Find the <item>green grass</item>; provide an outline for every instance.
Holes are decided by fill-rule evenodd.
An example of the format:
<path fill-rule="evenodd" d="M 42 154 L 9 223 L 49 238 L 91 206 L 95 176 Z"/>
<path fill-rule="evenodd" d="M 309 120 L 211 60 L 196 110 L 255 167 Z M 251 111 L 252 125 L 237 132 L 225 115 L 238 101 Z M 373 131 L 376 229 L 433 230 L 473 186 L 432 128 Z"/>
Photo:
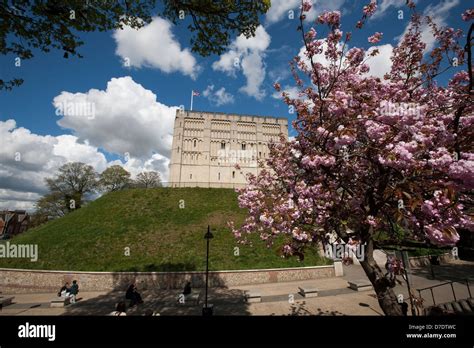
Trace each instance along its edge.
<path fill-rule="evenodd" d="M 300 262 L 295 258 L 284 259 L 277 252 L 283 241 L 279 239 L 273 248 L 269 248 L 256 236 L 252 236 L 253 246 L 237 244 L 226 223 L 231 220 L 239 224 L 244 220 L 246 212 L 237 206 L 237 193 L 230 189 L 176 188 L 159 188 L 155 189 L 133 189 L 110 193 L 90 203 L 86 206 L 61 218 L 30 230 L 14 238 L 10 243 L 25 244 L 38 244 L 39 256 L 37 263 L 26 259 L 0 258 L 0 267 L 57 270 L 92 271 L 177 271 L 204 270 L 206 243 L 204 236 L 209 223 L 214 235 L 210 247 L 210 270 L 221 270 L 269 268 L 308 266 L 330 264 L 330 261 L 319 256 L 316 251 L 308 252 L 304 261 Z M 125 256 L 125 247 L 130 247 L 130 256 Z M 234 255 L 235 247 L 239 247 L 239 256 Z M 184 208 L 180 208 L 180 202 L 184 204 Z"/>

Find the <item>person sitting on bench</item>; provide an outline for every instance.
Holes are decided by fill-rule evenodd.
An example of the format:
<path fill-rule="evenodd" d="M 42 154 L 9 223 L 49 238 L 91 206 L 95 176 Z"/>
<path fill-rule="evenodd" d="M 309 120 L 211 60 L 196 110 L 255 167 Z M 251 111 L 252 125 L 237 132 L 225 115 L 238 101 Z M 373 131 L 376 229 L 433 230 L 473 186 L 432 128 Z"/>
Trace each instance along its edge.
<path fill-rule="evenodd" d="M 142 304 L 143 302 L 141 295 L 138 292 L 135 283 L 132 283 L 128 288 L 126 292 L 125 298 L 131 301 L 129 306 L 132 307 L 136 305 L 137 304 Z"/>
<path fill-rule="evenodd" d="M 71 303 L 75 303 L 76 301 L 76 297 L 79 291 L 79 287 L 77 283 L 77 280 L 73 280 L 71 288 L 70 288 L 66 294 L 67 296 L 68 294 L 71 298 Z"/>
<path fill-rule="evenodd" d="M 185 297 L 191 294 L 192 291 L 191 286 L 191 282 L 187 281 L 189 282 L 186 282 L 185 286 L 182 293 Z"/>
<path fill-rule="evenodd" d="M 58 293 L 58 297 L 65 297 L 67 293 L 68 293 L 70 289 L 69 286 L 69 282 L 66 282 L 64 286 L 62 287 L 61 288 Z"/>

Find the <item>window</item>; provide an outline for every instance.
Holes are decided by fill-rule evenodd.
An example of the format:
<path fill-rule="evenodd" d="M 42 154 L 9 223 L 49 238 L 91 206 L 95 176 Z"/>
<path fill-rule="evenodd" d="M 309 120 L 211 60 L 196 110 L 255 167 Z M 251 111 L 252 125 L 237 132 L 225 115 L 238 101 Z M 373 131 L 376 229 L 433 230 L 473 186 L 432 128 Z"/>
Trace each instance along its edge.
<path fill-rule="evenodd" d="M 178 146 L 177 151 L 179 154 L 180 148 L 180 147 Z"/>
<path fill-rule="evenodd" d="M 197 143 L 195 139 L 194 141 L 194 146 L 195 148 Z"/>
<path fill-rule="evenodd" d="M 244 142 L 241 146 L 242 150 L 246 150 L 246 145 Z"/>
<path fill-rule="evenodd" d="M 259 153 L 259 157 L 262 157 L 262 153 L 260 151 Z"/>
<path fill-rule="evenodd" d="M 232 178 L 235 178 L 235 171 L 233 171 L 232 174 Z"/>
<path fill-rule="evenodd" d="M 190 174 L 190 179 L 192 179 L 192 174 Z"/>
<path fill-rule="evenodd" d="M 220 182 L 220 178 L 221 176 L 219 171 L 218 175 L 218 179 Z"/>
<path fill-rule="evenodd" d="M 226 148 L 225 144 L 226 146 L 225 142 L 221 142 L 221 149 L 224 150 L 225 150 L 225 146 Z"/>

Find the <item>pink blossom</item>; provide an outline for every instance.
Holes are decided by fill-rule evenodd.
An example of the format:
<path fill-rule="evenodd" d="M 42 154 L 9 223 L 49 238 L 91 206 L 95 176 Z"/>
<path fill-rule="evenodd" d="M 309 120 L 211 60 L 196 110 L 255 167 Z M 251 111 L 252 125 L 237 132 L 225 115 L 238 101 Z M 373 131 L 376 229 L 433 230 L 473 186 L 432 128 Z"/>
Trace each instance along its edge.
<path fill-rule="evenodd" d="M 375 13 L 375 11 L 377 8 L 377 1 L 375 0 L 371 0 L 371 2 L 367 5 L 363 7 L 363 12 L 366 16 L 370 17 L 371 16 Z"/>
<path fill-rule="evenodd" d="M 368 42 L 375 44 L 379 42 L 381 39 L 383 34 L 379 32 L 376 32 L 376 33 L 368 38 Z"/>
<path fill-rule="evenodd" d="M 323 12 L 319 17 L 318 15 L 318 22 L 322 24 L 327 24 L 335 26 L 339 26 L 341 14 L 340 11 L 325 11 L 327 12 Z"/>
<path fill-rule="evenodd" d="M 364 57 L 364 50 L 360 48 L 354 47 L 349 50 L 346 55 L 347 60 L 349 61 L 351 65 L 356 65 L 362 62 L 362 61 Z"/>
<path fill-rule="evenodd" d="M 312 4 L 310 0 L 305 0 L 302 5 L 302 10 L 303 12 L 307 12 L 312 8 Z"/>
<path fill-rule="evenodd" d="M 467 9 L 462 15 L 462 19 L 465 21 L 469 21 L 474 19 L 474 8 L 470 8 L 472 9 Z"/>

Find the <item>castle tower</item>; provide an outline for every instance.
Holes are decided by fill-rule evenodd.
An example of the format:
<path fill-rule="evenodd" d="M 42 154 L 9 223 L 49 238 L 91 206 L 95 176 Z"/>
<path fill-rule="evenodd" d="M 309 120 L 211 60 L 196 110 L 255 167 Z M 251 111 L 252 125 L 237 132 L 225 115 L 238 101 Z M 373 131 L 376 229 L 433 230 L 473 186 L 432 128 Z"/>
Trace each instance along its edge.
<path fill-rule="evenodd" d="M 286 118 L 280 118 L 195 111 L 186 111 L 178 109 L 176 115 L 174 127 L 169 181 L 171 187 L 215 187 L 230 188 L 243 187 L 246 183 L 245 176 L 240 172 L 258 174 L 259 169 L 257 159 L 263 160 L 269 156 L 269 141 L 278 141 L 281 132 L 288 139 L 288 122 Z M 239 164 L 241 170 L 235 169 L 235 164 Z"/>

